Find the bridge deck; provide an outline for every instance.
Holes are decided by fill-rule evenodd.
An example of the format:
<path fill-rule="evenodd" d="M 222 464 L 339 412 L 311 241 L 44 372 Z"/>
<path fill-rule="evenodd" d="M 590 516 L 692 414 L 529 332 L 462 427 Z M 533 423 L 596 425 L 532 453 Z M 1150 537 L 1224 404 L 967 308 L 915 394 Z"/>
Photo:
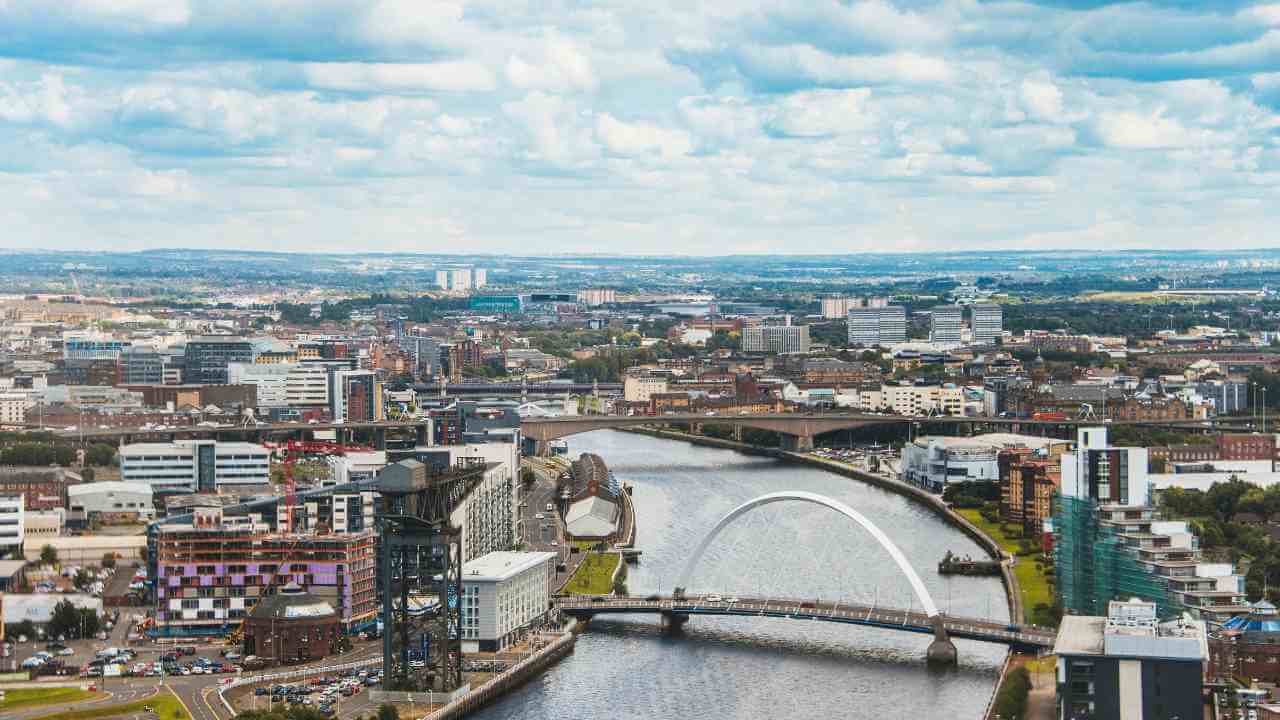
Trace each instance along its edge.
<path fill-rule="evenodd" d="M 786 598 L 732 598 L 735 602 L 705 600 L 705 596 L 679 599 L 663 596 L 632 597 L 614 596 L 575 596 L 558 598 L 555 603 L 562 612 L 576 616 L 590 616 L 600 614 L 662 614 L 767 617 L 833 622 L 931 634 L 933 630 L 930 618 L 923 613 L 888 607 L 877 607 L 844 603 L 812 602 Z M 1053 629 L 1027 625 L 1013 626 L 1007 623 L 982 619 L 943 615 L 944 626 L 951 637 L 998 643 L 1034 650 L 1052 648 L 1056 636 Z"/>

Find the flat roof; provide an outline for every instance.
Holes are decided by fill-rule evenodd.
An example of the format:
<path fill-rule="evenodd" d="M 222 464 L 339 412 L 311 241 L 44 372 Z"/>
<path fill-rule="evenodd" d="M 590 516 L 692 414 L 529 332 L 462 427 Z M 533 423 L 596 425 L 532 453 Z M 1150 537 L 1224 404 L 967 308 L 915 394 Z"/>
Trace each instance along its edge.
<path fill-rule="evenodd" d="M 71 485 L 67 487 L 68 496 L 71 497 L 98 492 L 109 492 L 132 493 L 152 495 L 154 490 L 149 483 L 114 481 L 100 481 Z"/>
<path fill-rule="evenodd" d="M 28 563 L 24 560 L 0 560 L 0 577 L 10 578 L 24 568 Z"/>
<path fill-rule="evenodd" d="M 465 582 L 502 582 L 538 565 L 552 561 L 556 557 L 556 553 L 546 552 L 493 551 L 481 557 L 472 560 L 464 564 L 461 579 Z"/>
<path fill-rule="evenodd" d="M 1053 654 L 1082 655 L 1102 655 L 1104 650 L 1104 632 L 1107 621 L 1105 617 L 1065 615 L 1062 619 L 1054 646 Z"/>

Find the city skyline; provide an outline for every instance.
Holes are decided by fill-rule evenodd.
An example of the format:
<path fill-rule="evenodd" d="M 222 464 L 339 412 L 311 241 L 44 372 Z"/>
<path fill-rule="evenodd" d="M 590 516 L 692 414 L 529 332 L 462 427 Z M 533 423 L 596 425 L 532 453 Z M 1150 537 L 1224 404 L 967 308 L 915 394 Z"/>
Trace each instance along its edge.
<path fill-rule="evenodd" d="M 774 3 L 763 9 L 732 3 L 521 7 L 487 2 L 274 3 L 136 2 L 47 4 L 21 1 L 0 5 L 0 182 L 6 247 L 16 249 L 142 250 L 179 247 L 330 252 L 389 250 L 410 253 L 676 255 L 926 252 L 940 249 L 1249 248 L 1265 246 L 1276 223 L 1280 113 L 1280 6 L 1261 3 L 1000 3 L 932 2 Z"/>

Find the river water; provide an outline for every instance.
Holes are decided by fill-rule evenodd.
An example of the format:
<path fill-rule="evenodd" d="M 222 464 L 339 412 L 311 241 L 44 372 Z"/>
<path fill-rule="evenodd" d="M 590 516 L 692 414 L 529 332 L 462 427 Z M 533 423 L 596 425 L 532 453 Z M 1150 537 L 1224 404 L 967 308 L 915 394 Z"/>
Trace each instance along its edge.
<path fill-rule="evenodd" d="M 929 636 L 878 629 L 782 619 L 694 617 L 677 636 L 663 633 L 655 616 L 595 618 L 572 654 L 539 678 L 475 715 L 488 720 L 516 718 L 568 720 L 686 718 L 713 720 L 869 718 L 980 718 L 990 695 L 1006 651 L 1000 646 L 958 640 L 959 668 L 932 670 L 923 662 Z M 980 547 L 928 511 L 902 497 L 832 473 L 718 449 L 608 430 L 570 437 L 570 454 L 599 453 L 620 481 L 633 485 L 642 562 L 632 567 L 627 582 L 630 593 L 669 592 L 689 553 L 726 512 L 754 497 L 779 490 L 803 490 L 831 496 L 862 512 L 890 536 L 922 577 L 942 612 L 1005 619 L 1008 613 L 998 578 L 941 577 L 935 566 L 945 551 L 981 556 Z M 903 607 L 913 602 L 909 584 L 878 543 L 846 517 L 816 505 L 785 503 L 759 507 L 724 530 L 695 571 L 689 588 L 730 594 L 847 600 Z"/>

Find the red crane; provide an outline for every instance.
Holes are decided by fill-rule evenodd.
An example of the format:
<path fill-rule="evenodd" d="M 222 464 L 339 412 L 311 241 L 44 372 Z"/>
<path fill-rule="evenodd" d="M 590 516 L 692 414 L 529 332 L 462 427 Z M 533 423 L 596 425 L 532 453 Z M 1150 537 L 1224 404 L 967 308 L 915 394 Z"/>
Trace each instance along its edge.
<path fill-rule="evenodd" d="M 341 456 L 350 451 L 367 451 L 372 449 L 365 446 L 350 446 L 328 441 L 302 440 L 289 439 L 282 444 L 263 443 L 264 447 L 283 452 L 284 475 L 286 490 L 285 497 L 286 519 L 286 532 L 293 532 L 294 528 L 293 515 L 296 498 L 296 486 L 294 474 L 294 465 L 298 460 L 310 455 L 333 456 Z"/>

